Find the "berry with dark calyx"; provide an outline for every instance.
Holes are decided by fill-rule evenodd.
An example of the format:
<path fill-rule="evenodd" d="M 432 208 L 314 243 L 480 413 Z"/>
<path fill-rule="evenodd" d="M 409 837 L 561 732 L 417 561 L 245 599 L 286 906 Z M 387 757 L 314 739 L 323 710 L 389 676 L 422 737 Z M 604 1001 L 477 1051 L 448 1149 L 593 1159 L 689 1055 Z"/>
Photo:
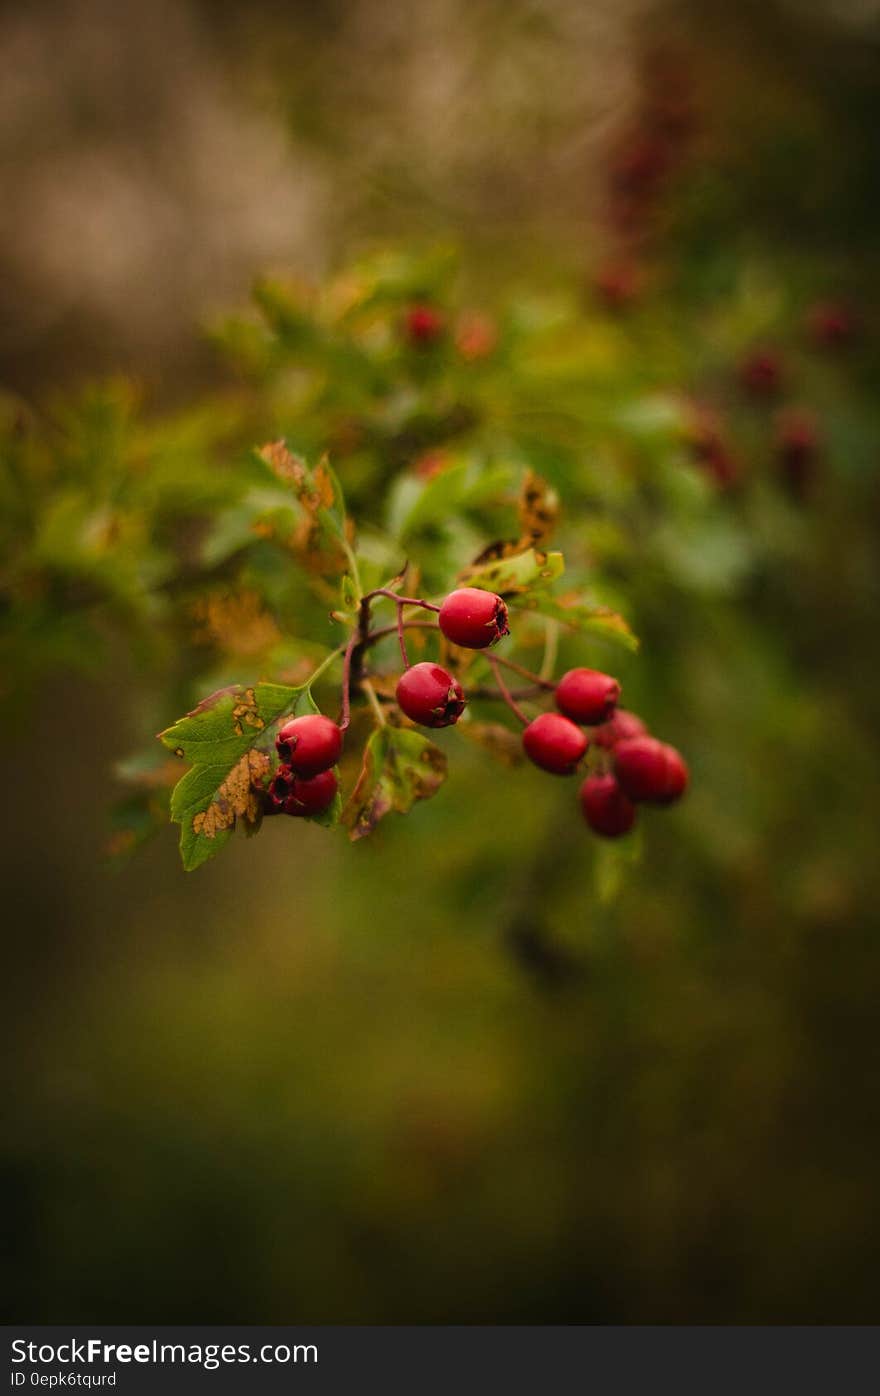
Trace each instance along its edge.
<path fill-rule="evenodd" d="M 311 817 L 325 812 L 332 804 L 338 789 L 337 777 L 333 770 L 326 770 L 311 779 L 294 778 L 283 806 L 284 813 L 291 816 L 302 817 Z"/>
<path fill-rule="evenodd" d="M 410 306 L 406 312 L 405 323 L 406 335 L 410 342 L 419 347 L 427 347 L 436 343 L 445 331 L 445 317 L 438 308 L 428 303 L 418 303 Z"/>
<path fill-rule="evenodd" d="M 621 688 L 619 682 L 612 677 L 599 671 L 585 668 L 577 668 L 566 672 L 559 681 L 555 694 L 556 707 L 572 721 L 586 725 L 597 725 L 607 720 L 615 709 L 620 696 Z"/>
<path fill-rule="evenodd" d="M 686 791 L 689 780 L 689 773 L 687 765 L 678 750 L 670 745 L 664 744 L 663 748 L 667 763 L 665 791 L 659 803 L 670 804 L 678 800 Z"/>
<path fill-rule="evenodd" d="M 669 803 L 682 793 L 687 782 L 687 770 L 676 750 L 647 735 L 624 740 L 615 747 L 615 773 L 623 791 L 634 801 L 651 803 Z"/>
<path fill-rule="evenodd" d="M 523 731 L 522 740 L 525 753 L 535 765 L 552 774 L 572 775 L 588 747 L 588 739 L 582 730 L 567 718 L 559 714 L 547 712 L 535 718 Z"/>
<path fill-rule="evenodd" d="M 277 768 L 266 792 L 265 799 L 266 810 L 271 813 L 282 813 L 285 802 L 292 790 L 296 778 L 289 765 L 282 765 Z"/>
<path fill-rule="evenodd" d="M 342 748 L 342 731 L 332 720 L 321 714 L 308 714 L 288 721 L 281 728 L 276 738 L 276 748 L 282 763 L 290 767 L 294 775 L 309 779 L 332 767 L 338 761 Z"/>
<path fill-rule="evenodd" d="M 588 776 L 581 786 L 579 794 L 584 818 L 593 831 L 605 837 L 616 838 L 625 835 L 632 827 L 636 819 L 637 812 L 634 805 L 624 792 L 612 774 Z"/>
<path fill-rule="evenodd" d="M 509 633 L 508 610 L 502 598 L 491 592 L 479 588 L 463 587 L 449 594 L 441 606 L 438 618 L 440 628 L 446 638 L 464 648 L 477 649 L 487 648 Z"/>
<path fill-rule="evenodd" d="M 632 712 L 618 708 L 607 722 L 596 728 L 590 735 L 593 744 L 608 750 L 612 749 L 621 741 L 631 738 L 649 734 L 646 725 Z"/>
<path fill-rule="evenodd" d="M 439 665 L 431 662 L 421 662 L 406 670 L 398 682 L 396 690 L 396 701 L 405 715 L 418 724 L 432 728 L 442 728 L 456 723 L 464 710 L 466 702 L 462 688 L 456 679 L 446 670 Z"/>

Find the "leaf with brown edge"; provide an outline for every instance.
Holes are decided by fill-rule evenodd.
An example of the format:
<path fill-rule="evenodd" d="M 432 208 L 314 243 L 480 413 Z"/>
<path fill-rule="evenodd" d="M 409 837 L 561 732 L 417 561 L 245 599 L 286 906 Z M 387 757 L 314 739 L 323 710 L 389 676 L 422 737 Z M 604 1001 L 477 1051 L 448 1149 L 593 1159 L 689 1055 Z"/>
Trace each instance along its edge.
<path fill-rule="evenodd" d="M 259 456 L 281 482 L 291 488 L 304 509 L 341 537 L 345 535 L 346 520 L 344 500 L 340 484 L 325 454 L 313 471 L 304 459 L 290 451 L 285 441 L 282 439 L 262 446 L 258 452 Z"/>
<path fill-rule="evenodd" d="M 184 867 L 190 871 L 215 854 L 228 840 L 239 820 L 252 831 L 260 824 L 260 794 L 275 763 L 274 740 L 277 725 L 286 716 L 317 711 L 307 686 L 294 688 L 276 684 L 259 683 L 249 687 L 234 686 L 213 695 L 159 736 L 164 745 L 193 764 L 172 791 L 170 817 L 181 826 L 180 848 Z"/>
<path fill-rule="evenodd" d="M 366 746 L 363 765 L 357 784 L 343 813 L 343 820 L 348 826 L 350 839 L 355 842 L 371 833 L 382 818 L 392 812 L 407 813 L 417 801 L 431 798 L 446 778 L 447 763 L 445 754 L 426 737 L 413 729 L 385 726 L 373 732 Z"/>
<path fill-rule="evenodd" d="M 464 585 L 480 588 L 505 595 L 548 586 L 564 572 L 564 560 L 561 552 L 544 552 L 531 547 L 516 554 L 478 563 L 459 574 L 459 581 Z"/>

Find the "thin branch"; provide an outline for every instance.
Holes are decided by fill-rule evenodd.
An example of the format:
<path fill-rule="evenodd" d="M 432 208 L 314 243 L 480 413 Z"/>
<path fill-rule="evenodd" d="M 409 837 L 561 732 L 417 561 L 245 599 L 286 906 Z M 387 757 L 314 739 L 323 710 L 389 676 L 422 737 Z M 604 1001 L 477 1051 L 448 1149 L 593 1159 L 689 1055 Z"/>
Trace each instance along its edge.
<path fill-rule="evenodd" d="M 523 726 L 527 726 L 530 720 L 518 705 L 504 681 L 499 669 L 499 662 L 496 656 L 488 655 L 486 657 L 492 668 L 503 700 Z"/>
<path fill-rule="evenodd" d="M 388 625 L 371 631 L 365 642 L 366 647 L 389 635 L 397 633 L 398 625 Z M 417 629 L 440 630 L 436 622 L 422 621 L 405 621 L 401 627 L 405 630 Z"/>
<path fill-rule="evenodd" d="M 484 657 L 493 665 L 500 665 L 512 671 L 538 685 L 545 690 L 552 690 L 556 689 L 556 684 L 512 661 L 496 655 L 487 653 Z"/>
<path fill-rule="evenodd" d="M 439 612 L 441 608 L 437 605 L 418 598 L 402 597 L 388 588 L 377 588 L 365 595 L 363 599 L 368 602 L 377 597 L 384 597 L 394 600 L 399 606 L 412 605 L 435 612 Z"/>
<path fill-rule="evenodd" d="M 397 610 L 397 625 L 396 625 L 398 640 L 405 671 L 410 668 L 404 633 L 403 610 L 403 605 L 398 603 Z"/>

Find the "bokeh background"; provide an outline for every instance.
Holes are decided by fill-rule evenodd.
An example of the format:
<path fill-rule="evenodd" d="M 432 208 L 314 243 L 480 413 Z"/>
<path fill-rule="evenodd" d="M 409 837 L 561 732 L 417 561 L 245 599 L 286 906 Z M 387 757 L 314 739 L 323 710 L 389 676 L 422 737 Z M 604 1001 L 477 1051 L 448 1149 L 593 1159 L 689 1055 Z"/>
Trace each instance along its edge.
<path fill-rule="evenodd" d="M 104 860 L 117 763 L 154 732 L 164 675 L 116 631 L 88 673 L 78 595 L 56 595 L 52 622 L 67 640 L 45 658 L 40 616 L 5 643 L 2 688 L 6 799 L 2 858 L 8 969 L 3 983 L 7 1320 L 185 1322 L 868 1322 L 878 1320 L 878 795 L 878 331 L 880 7 L 871 0 L 681 5 L 634 0 L 426 0 L 423 4 L 48 0 L 0 10 L 0 366 L 6 415 L 46 411 L 108 374 L 139 384 L 154 413 L 175 411 L 228 383 L 211 328 L 266 268 L 317 281 L 367 246 L 455 241 L 468 294 L 489 305 L 509 291 L 571 299 L 594 330 L 642 491 L 613 495 L 628 545 L 623 559 L 596 523 L 590 541 L 643 645 L 622 667 L 629 703 L 689 756 L 694 790 L 682 808 L 648 825 L 639 858 L 620 865 L 595 850 L 556 784 L 466 748 L 440 796 L 356 847 L 317 828 L 269 828 L 186 876 L 170 829 L 115 871 Z M 809 475 L 774 475 L 771 417 L 735 386 L 744 356 L 769 340 L 795 390 L 777 402 L 816 415 L 822 436 Z M 691 462 L 654 485 L 643 382 L 716 413 Z M 564 527 L 577 547 L 603 465 L 547 461 L 569 490 Z M 852 342 L 805 343 L 804 313 L 829 301 L 849 308 Z M 706 468 L 714 478 L 696 505 L 683 482 Z M 259 391 L 247 417 L 258 439 Z"/>

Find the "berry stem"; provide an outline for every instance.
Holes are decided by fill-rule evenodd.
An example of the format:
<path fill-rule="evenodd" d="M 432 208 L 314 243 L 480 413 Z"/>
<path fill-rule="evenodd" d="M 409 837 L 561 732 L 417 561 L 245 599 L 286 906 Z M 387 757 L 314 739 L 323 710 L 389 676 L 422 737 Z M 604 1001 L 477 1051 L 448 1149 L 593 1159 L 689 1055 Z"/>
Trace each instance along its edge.
<path fill-rule="evenodd" d="M 386 597 L 392 599 L 400 606 L 411 605 L 439 613 L 441 608 L 437 605 L 418 598 L 402 597 L 388 588 L 378 588 L 364 595 L 363 601 L 368 602 L 377 597 Z"/>
<path fill-rule="evenodd" d="M 486 654 L 486 657 L 493 666 L 500 665 L 514 672 L 545 690 L 553 690 L 557 687 L 552 681 L 527 669 L 513 661 L 499 656 Z"/>
<path fill-rule="evenodd" d="M 342 708 L 339 724 L 340 730 L 344 732 L 350 724 L 350 699 L 352 660 L 354 652 L 359 640 L 359 626 L 352 629 L 344 652 L 342 682 Z"/>
<path fill-rule="evenodd" d="M 410 667 L 406 645 L 404 632 L 403 609 L 403 604 L 399 603 L 397 607 L 397 622 L 396 626 L 399 645 L 401 654 L 405 671 Z"/>
<path fill-rule="evenodd" d="M 386 718 L 372 684 L 367 678 L 363 678 L 360 685 L 368 700 L 373 711 L 379 726 L 386 726 Z"/>
<path fill-rule="evenodd" d="M 366 642 L 369 646 L 387 636 L 398 632 L 398 625 L 390 625 L 382 627 L 370 632 Z M 400 628 L 404 630 L 419 629 L 428 629 L 436 632 L 439 628 L 436 622 L 422 621 L 405 621 Z"/>
<path fill-rule="evenodd" d="M 503 700 L 523 726 L 528 726 L 530 720 L 518 705 L 510 692 L 499 670 L 500 662 L 496 656 L 487 655 L 488 662 L 493 669 L 496 682 Z"/>
<path fill-rule="evenodd" d="M 547 618 L 545 625 L 545 642 L 544 653 L 540 671 L 540 678 L 542 682 L 549 681 L 555 669 L 557 659 L 560 628 L 558 621 L 552 618 Z"/>

